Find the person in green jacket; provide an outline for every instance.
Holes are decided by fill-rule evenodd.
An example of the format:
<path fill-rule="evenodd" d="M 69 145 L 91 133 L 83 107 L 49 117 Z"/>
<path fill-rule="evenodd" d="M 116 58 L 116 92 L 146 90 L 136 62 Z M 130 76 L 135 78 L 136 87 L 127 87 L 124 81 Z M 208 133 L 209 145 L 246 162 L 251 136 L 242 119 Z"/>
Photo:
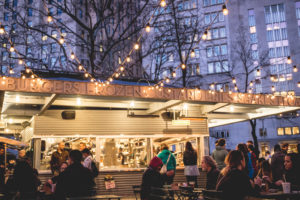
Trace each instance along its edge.
<path fill-rule="evenodd" d="M 169 149 L 167 145 L 165 144 L 162 145 L 162 150 L 159 154 L 158 156 L 162 161 L 163 163 L 167 165 L 167 172 L 164 174 L 163 175 L 165 184 L 170 185 L 172 184 L 174 179 L 176 167 L 176 161 L 175 157 Z M 169 155 L 170 157 L 169 161 L 168 162 Z"/>
<path fill-rule="evenodd" d="M 225 147 L 226 143 L 225 139 L 222 138 L 218 140 L 216 144 L 216 148 L 213 152 L 212 154 L 212 158 L 216 161 L 217 165 L 217 166 L 220 171 L 226 166 L 224 162 L 226 157 L 228 153 L 228 151 L 226 151 Z"/>

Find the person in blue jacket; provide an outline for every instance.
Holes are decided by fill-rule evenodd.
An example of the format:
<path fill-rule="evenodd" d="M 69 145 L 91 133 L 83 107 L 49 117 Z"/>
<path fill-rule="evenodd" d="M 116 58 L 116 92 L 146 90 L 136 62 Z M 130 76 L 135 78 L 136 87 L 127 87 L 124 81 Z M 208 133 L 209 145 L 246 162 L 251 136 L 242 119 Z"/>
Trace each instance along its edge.
<path fill-rule="evenodd" d="M 169 185 L 172 184 L 175 176 L 176 166 L 176 161 L 175 157 L 169 149 L 167 145 L 165 144 L 163 144 L 161 149 L 163 150 L 159 153 L 158 157 L 162 160 L 163 164 L 167 166 L 167 172 L 164 174 L 163 175 L 165 184 Z"/>

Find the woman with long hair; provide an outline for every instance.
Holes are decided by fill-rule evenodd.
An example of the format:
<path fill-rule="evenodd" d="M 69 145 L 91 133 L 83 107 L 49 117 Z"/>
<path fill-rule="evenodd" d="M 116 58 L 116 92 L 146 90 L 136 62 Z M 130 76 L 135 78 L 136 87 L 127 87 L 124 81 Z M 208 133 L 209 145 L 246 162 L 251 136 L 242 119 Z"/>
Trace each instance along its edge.
<path fill-rule="evenodd" d="M 218 191 L 222 191 L 224 196 L 224 199 L 237 200 L 242 200 L 245 196 L 256 194 L 256 192 L 254 189 L 254 185 L 251 181 L 249 177 L 245 172 L 245 160 L 244 155 L 241 151 L 237 150 L 232 150 L 227 156 L 225 160 L 226 167 L 221 171 L 221 174 L 217 184 L 216 188 Z"/>
<path fill-rule="evenodd" d="M 197 153 L 192 146 L 191 142 L 186 142 L 185 150 L 183 156 L 183 160 L 185 167 L 184 173 L 186 177 L 188 183 L 193 182 L 195 187 L 198 187 L 197 180 L 197 176 L 199 176 L 199 170 L 197 164 Z"/>
<path fill-rule="evenodd" d="M 215 161 L 212 157 L 208 156 L 204 156 L 202 157 L 201 166 L 202 170 L 206 172 L 207 173 L 206 184 L 206 189 L 211 190 L 215 190 L 216 188 L 217 181 L 219 176 L 220 172 L 217 167 L 217 165 Z"/>
<path fill-rule="evenodd" d="M 277 188 L 275 184 L 273 182 L 272 171 L 270 163 L 268 161 L 264 160 L 263 162 L 262 160 L 261 166 L 259 170 L 257 175 L 254 180 L 256 186 L 257 185 L 261 188 L 264 183 L 267 191 L 267 188 Z"/>
<path fill-rule="evenodd" d="M 236 150 L 238 150 L 242 152 L 244 156 L 245 160 L 245 170 L 249 177 L 252 179 L 254 174 L 254 171 L 251 160 L 251 156 L 250 152 L 249 152 L 246 144 L 242 143 L 241 143 L 237 145 Z"/>

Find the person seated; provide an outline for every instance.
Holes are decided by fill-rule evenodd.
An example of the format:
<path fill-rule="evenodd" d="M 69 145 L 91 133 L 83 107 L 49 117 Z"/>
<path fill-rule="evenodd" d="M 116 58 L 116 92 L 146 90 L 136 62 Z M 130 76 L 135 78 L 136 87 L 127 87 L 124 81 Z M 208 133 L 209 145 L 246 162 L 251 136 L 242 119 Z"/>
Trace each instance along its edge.
<path fill-rule="evenodd" d="M 226 167 L 221 171 L 219 179 L 216 188 L 217 191 L 222 191 L 223 193 L 224 199 L 237 200 L 241 200 L 245 198 L 246 196 L 250 196 L 257 195 L 257 191 L 254 189 L 254 185 L 251 181 L 249 177 L 246 173 L 244 169 L 246 165 L 244 155 L 241 151 L 237 150 L 232 150 L 227 156 L 225 160 Z"/>
<path fill-rule="evenodd" d="M 268 190 L 268 188 L 277 188 L 277 187 L 273 182 L 272 171 L 270 163 L 266 160 L 264 160 L 261 164 L 257 175 L 254 180 L 256 186 L 257 186 L 258 190 L 264 190 L 262 189 Z M 265 185 L 265 188 L 262 188 L 263 185 Z"/>
<path fill-rule="evenodd" d="M 149 166 L 145 172 L 144 173 L 142 179 L 141 190 L 140 197 L 141 195 L 141 200 L 148 200 L 151 192 L 151 187 L 157 187 L 159 188 L 163 186 L 164 182 L 163 176 L 160 173 L 161 167 L 162 169 L 163 164 L 162 160 L 156 156 L 151 159 Z"/>
<path fill-rule="evenodd" d="M 281 186 L 283 182 L 287 182 L 291 183 L 291 189 L 294 190 L 299 190 L 300 188 L 300 168 L 298 159 L 296 153 L 290 153 L 286 155 L 284 161 L 284 168 L 285 170 L 282 179 L 275 182 L 275 183 L 277 186 Z"/>
<path fill-rule="evenodd" d="M 90 195 L 93 187 L 95 185 L 91 171 L 83 166 L 81 163 L 82 157 L 82 153 L 78 150 L 72 150 L 69 155 L 69 166 L 57 177 L 57 181 L 56 188 L 54 196 L 59 199 L 63 199 L 66 197 L 75 197 L 86 196 Z"/>
<path fill-rule="evenodd" d="M 23 199 L 28 199 L 32 198 L 32 199 L 36 198 L 37 194 L 37 188 L 40 184 L 40 180 L 39 180 L 35 171 L 29 164 L 25 159 L 24 161 L 20 161 L 16 164 L 13 176 L 9 181 L 8 180 L 5 187 L 6 189 L 6 194 L 9 195 L 13 193 L 11 192 L 15 192 L 18 194 L 18 198 Z"/>
<path fill-rule="evenodd" d="M 217 181 L 219 176 L 220 172 L 217 168 L 217 165 L 215 161 L 212 157 L 208 156 L 203 156 L 201 163 L 201 167 L 203 171 L 207 172 L 206 189 L 211 190 L 215 190 L 216 188 Z"/>
<path fill-rule="evenodd" d="M 57 175 L 55 176 L 50 179 L 45 183 L 43 188 L 46 194 L 47 195 L 51 195 L 55 190 L 56 185 L 57 181 L 59 175 Z M 68 163 L 67 162 L 63 162 L 60 167 L 60 174 L 68 167 Z"/>

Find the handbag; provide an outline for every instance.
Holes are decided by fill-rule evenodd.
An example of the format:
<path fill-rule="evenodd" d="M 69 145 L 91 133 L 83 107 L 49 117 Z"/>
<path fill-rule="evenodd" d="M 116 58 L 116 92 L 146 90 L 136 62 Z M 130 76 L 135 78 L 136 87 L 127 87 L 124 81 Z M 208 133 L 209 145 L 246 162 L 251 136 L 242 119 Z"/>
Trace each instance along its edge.
<path fill-rule="evenodd" d="M 170 159 L 171 155 L 171 152 L 166 163 L 165 165 L 164 163 L 160 171 L 161 174 L 166 174 L 167 172 L 167 165 Z"/>

